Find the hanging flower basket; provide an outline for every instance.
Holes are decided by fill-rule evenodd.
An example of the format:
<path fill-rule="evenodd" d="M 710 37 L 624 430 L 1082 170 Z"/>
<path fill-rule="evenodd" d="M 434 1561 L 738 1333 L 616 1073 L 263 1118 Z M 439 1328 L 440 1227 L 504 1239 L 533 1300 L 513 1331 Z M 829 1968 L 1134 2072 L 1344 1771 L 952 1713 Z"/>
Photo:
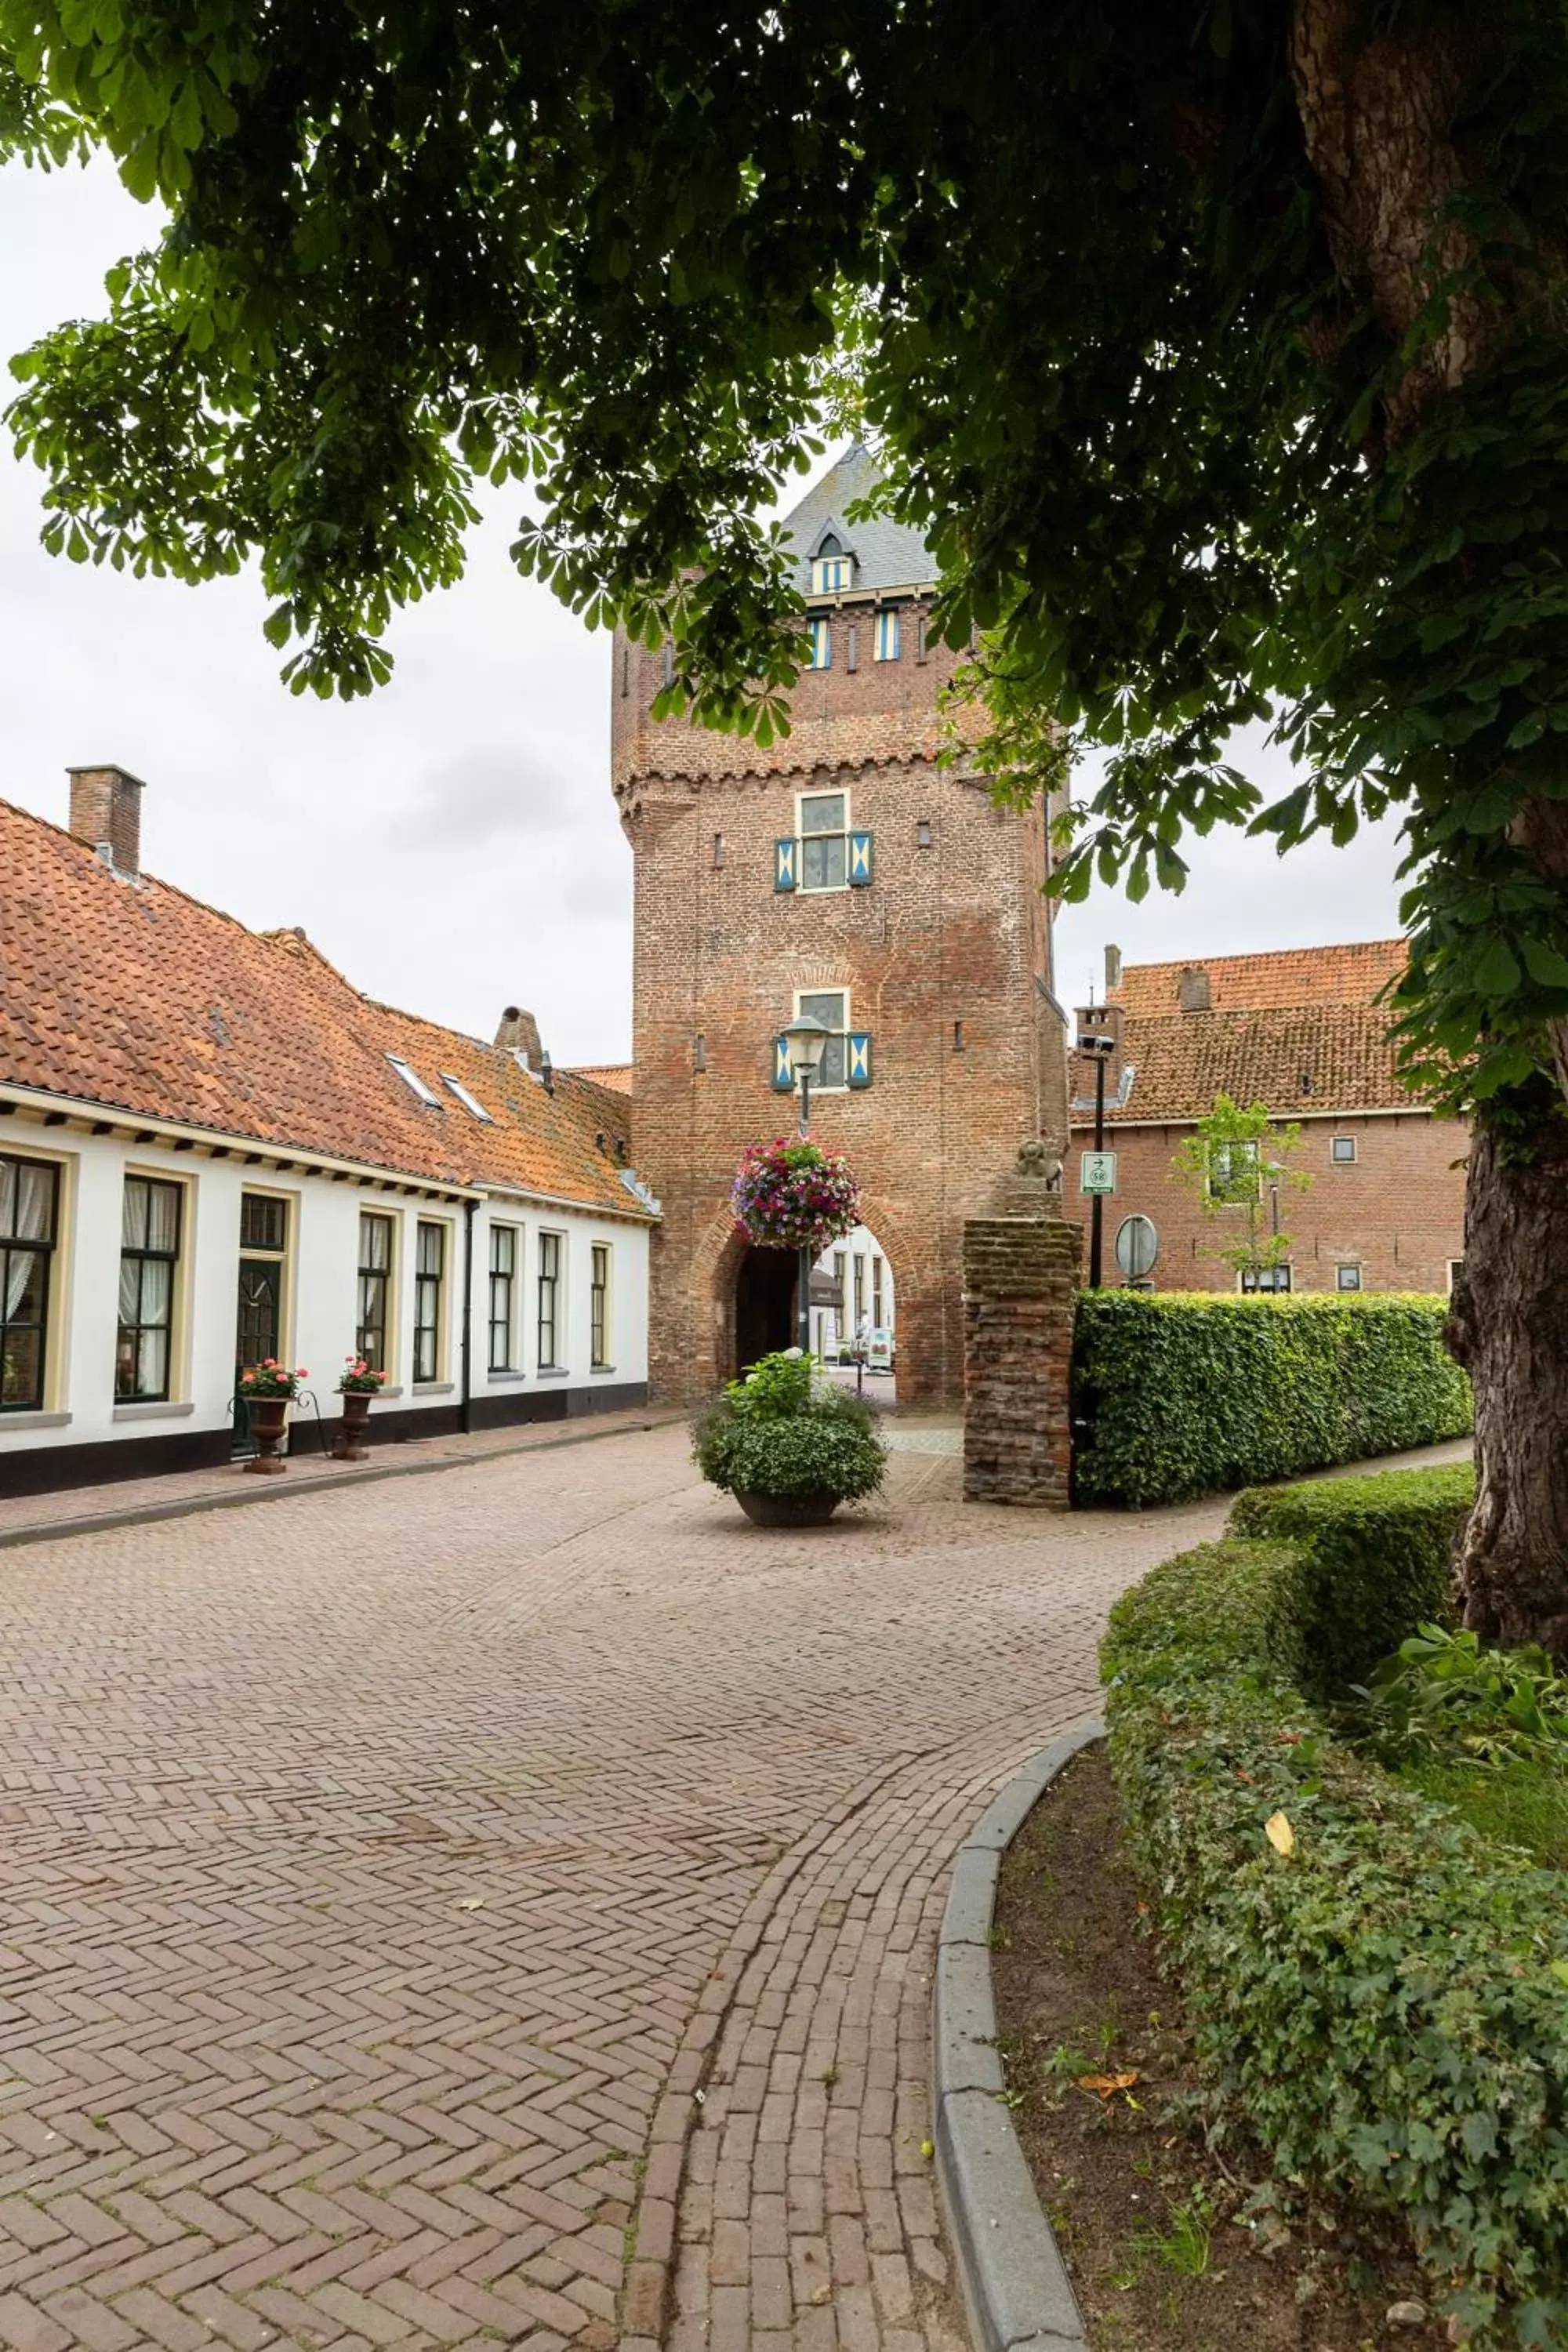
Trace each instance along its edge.
<path fill-rule="evenodd" d="M 784 1249 L 810 1248 L 815 1254 L 854 1229 L 860 1222 L 860 1191 L 844 1157 L 808 1141 L 782 1139 L 747 1148 L 732 1186 L 731 1205 L 736 1224 L 746 1238 L 757 1246 Z"/>

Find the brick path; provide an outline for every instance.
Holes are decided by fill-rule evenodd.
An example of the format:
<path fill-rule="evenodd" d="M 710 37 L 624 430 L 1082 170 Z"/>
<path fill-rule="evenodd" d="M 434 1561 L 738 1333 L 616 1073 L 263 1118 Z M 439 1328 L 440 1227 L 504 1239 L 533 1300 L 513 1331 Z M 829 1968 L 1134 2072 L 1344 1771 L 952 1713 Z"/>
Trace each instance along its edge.
<path fill-rule="evenodd" d="M 949 1857 L 994 1786 L 1091 1699 L 1093 1640 L 1109 1599 L 1147 1563 L 1217 1524 L 1224 1507 L 1064 1521 L 959 1506 L 952 1456 L 900 1453 L 885 1507 L 812 1535 L 763 1534 L 694 1483 L 678 1428 L 476 1464 L 442 1476 L 298 1492 L 269 1506 L 44 1542 L 0 1557 L 0 2341 L 18 2352 L 526 2345 L 537 2352 L 668 2336 L 674 2352 L 947 2352 L 953 2340 L 925 2139 L 926 1972 Z"/>

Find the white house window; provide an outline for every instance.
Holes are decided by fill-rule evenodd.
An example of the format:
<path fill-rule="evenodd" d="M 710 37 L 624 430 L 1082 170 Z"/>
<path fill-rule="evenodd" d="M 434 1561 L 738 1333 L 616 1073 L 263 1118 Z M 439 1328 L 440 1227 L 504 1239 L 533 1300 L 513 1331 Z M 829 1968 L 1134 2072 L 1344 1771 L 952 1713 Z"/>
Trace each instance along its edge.
<path fill-rule="evenodd" d="M 452 1074 L 444 1071 L 441 1075 L 444 1083 L 451 1093 L 473 1117 L 485 1123 L 494 1123 L 492 1116 L 459 1079 Z"/>
<path fill-rule="evenodd" d="M 388 1370 L 389 1299 L 395 1223 L 391 1215 L 377 1212 L 362 1212 L 359 1220 L 358 1290 L 355 1344 L 357 1356 L 374 1370 Z"/>
<path fill-rule="evenodd" d="M 1342 1293 L 1360 1293 L 1363 1288 L 1363 1271 L 1360 1264 L 1340 1264 L 1336 1269 L 1336 1289 Z"/>
<path fill-rule="evenodd" d="M 1447 1261 L 1447 1286 L 1448 1294 L 1452 1294 L 1458 1283 L 1463 1278 L 1465 1261 L 1462 1259 Z"/>
<path fill-rule="evenodd" d="M 489 1367 L 491 1372 L 513 1370 L 514 1297 L 518 1262 L 518 1229 L 512 1225 L 495 1223 L 489 1231 Z"/>
<path fill-rule="evenodd" d="M 878 613 L 876 632 L 876 659 L 879 662 L 899 660 L 900 656 L 901 635 L 900 613 L 895 607 Z"/>
<path fill-rule="evenodd" d="M 58 1170 L 51 1164 L 0 1155 L 0 1410 L 39 1410 L 44 1402 L 50 1266 L 56 1241 L 58 1205 Z"/>
<path fill-rule="evenodd" d="M 612 1368 L 609 1347 L 610 1314 L 610 1245 L 596 1242 L 591 1248 L 590 1317 L 591 1369 L 601 1370 Z"/>
<path fill-rule="evenodd" d="M 537 1364 L 540 1370 L 559 1370 L 562 1236 L 554 1233 L 542 1233 L 539 1236 L 537 1294 Z"/>
<path fill-rule="evenodd" d="M 1332 1163 L 1340 1165 L 1353 1164 L 1357 1159 L 1357 1139 L 1353 1137 L 1336 1136 L 1331 1139 L 1331 1158 Z"/>
<path fill-rule="evenodd" d="M 845 1089 L 847 1083 L 847 1039 L 849 1027 L 849 997 L 847 992 L 837 991 L 795 993 L 795 1017 L 806 1016 L 819 1021 L 830 1033 L 813 1086 L 813 1092 Z"/>
<path fill-rule="evenodd" d="M 430 1107 L 439 1107 L 438 1097 L 410 1064 L 398 1055 L 388 1054 L 385 1058 L 403 1081 L 420 1101 Z"/>
<path fill-rule="evenodd" d="M 115 1376 L 115 1397 L 121 1402 L 167 1400 L 169 1392 L 175 1284 L 181 1234 L 181 1186 L 176 1182 L 128 1175 L 124 1184 Z"/>
<path fill-rule="evenodd" d="M 420 1221 L 417 1226 L 415 1293 L 414 1380 L 416 1384 L 435 1382 L 439 1378 L 445 1287 L 446 1229 L 442 1223 Z"/>
<path fill-rule="evenodd" d="M 800 889 L 806 891 L 843 888 L 847 885 L 847 796 L 841 793 L 801 794 L 798 804 L 801 853 Z"/>
<path fill-rule="evenodd" d="M 825 616 L 812 618 L 809 624 L 810 649 L 808 667 L 813 669 L 825 670 L 831 667 L 832 652 L 831 621 Z"/>

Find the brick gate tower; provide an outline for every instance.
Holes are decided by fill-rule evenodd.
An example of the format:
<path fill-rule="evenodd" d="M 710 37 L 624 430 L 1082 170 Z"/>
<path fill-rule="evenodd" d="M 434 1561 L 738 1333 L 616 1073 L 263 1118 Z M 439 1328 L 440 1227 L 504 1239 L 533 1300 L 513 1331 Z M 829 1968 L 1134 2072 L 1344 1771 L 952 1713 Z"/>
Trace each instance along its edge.
<path fill-rule="evenodd" d="M 650 1374 L 655 1394 L 670 1401 L 708 1394 L 763 1345 L 790 1345 L 790 1260 L 745 1248 L 726 1205 L 737 1160 L 746 1144 L 793 1130 L 796 1113 L 776 1041 L 798 1011 L 814 1014 L 835 1034 L 813 1095 L 813 1135 L 847 1154 L 863 1187 L 865 1217 L 893 1269 L 900 1402 L 957 1403 L 963 1390 L 962 1237 L 963 1222 L 1028 1137 L 1065 1145 L 1065 1033 L 1050 986 L 1045 814 L 994 808 L 984 777 L 935 762 L 945 734 L 939 701 L 956 658 L 927 635 L 935 567 L 918 533 L 882 519 L 851 521 L 847 511 L 877 483 L 873 459 L 854 446 L 786 519 L 813 634 L 813 660 L 792 696 L 792 732 L 763 751 L 752 741 L 650 716 L 665 677 L 664 655 L 616 638 L 613 689 L 613 783 L 635 858 L 634 1122 L 636 1164 L 663 1203 L 651 1274 Z"/>

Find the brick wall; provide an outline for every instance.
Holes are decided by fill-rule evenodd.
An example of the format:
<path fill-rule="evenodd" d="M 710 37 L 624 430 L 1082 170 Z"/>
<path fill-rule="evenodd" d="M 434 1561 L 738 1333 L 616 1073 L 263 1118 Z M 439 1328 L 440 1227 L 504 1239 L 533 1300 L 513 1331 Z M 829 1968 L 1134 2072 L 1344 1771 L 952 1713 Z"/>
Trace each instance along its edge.
<path fill-rule="evenodd" d="M 1058 1211 L 1051 1215 L 980 1215 L 965 1223 L 963 1244 L 965 1384 L 963 1491 L 966 1498 L 1065 1509 L 1071 1504 L 1070 1369 L 1075 1299 L 1080 1276 L 1081 1234 Z"/>
<path fill-rule="evenodd" d="M 982 782 L 933 764 L 944 727 L 935 703 L 954 660 L 937 647 L 921 662 L 916 612 L 905 607 L 900 662 L 874 663 L 872 606 L 837 608 L 834 667 L 800 681 L 793 733 L 767 750 L 648 714 L 663 677 L 662 656 L 616 639 L 612 682 L 615 784 L 636 863 L 633 1156 L 664 1207 L 653 1254 L 650 1348 L 656 1394 L 700 1396 L 733 1370 L 735 1284 L 742 1256 L 726 1206 L 736 1162 L 746 1143 L 795 1129 L 794 1099 L 771 1091 L 773 1039 L 793 1016 L 796 991 L 847 989 L 852 1026 L 872 1034 L 873 1082 L 865 1091 L 814 1096 L 814 1134 L 848 1154 L 866 1192 L 865 1219 L 890 1259 L 898 1298 L 899 1387 L 901 1400 L 955 1402 L 963 1390 L 962 1234 L 963 1222 L 1024 1138 L 1045 1131 L 1059 1143 L 1065 1109 L 1060 1024 L 1041 986 L 1047 961 L 1043 816 L 997 811 Z M 796 832 L 795 794 L 801 789 L 846 792 L 852 826 L 874 833 L 875 878 L 869 889 L 775 893 L 773 842 Z M 847 667 L 849 626 L 857 627 L 858 668 Z"/>
<path fill-rule="evenodd" d="M 1464 1160 L 1468 1138 L 1463 1124 L 1415 1109 L 1385 1115 L 1350 1114 L 1301 1118 L 1302 1148 L 1289 1164 L 1314 1178 L 1308 1191 L 1280 1190 L 1280 1225 L 1291 1234 L 1292 1288 L 1300 1292 L 1333 1291 L 1339 1264 L 1357 1264 L 1365 1290 L 1446 1291 L 1448 1264 L 1463 1255 Z M 1243 1235 L 1242 1217 L 1206 1217 L 1192 1192 L 1172 1177 L 1171 1162 L 1192 1128 L 1175 1124 L 1140 1128 L 1112 1123 L 1106 1141 L 1119 1155 L 1119 1192 L 1105 1202 L 1105 1281 L 1120 1281 L 1111 1248 L 1118 1221 L 1136 1211 L 1152 1217 L 1160 1234 L 1161 1252 L 1153 1278 L 1159 1289 L 1234 1290 L 1234 1271 L 1205 1253 Z M 1079 1192 L 1079 1152 L 1092 1144 L 1092 1127 L 1075 1115 L 1066 1177 L 1066 1202 L 1088 1234 L 1089 1203 Z M 1330 1146 L 1333 1137 L 1354 1139 L 1354 1164 L 1335 1164 Z"/>

